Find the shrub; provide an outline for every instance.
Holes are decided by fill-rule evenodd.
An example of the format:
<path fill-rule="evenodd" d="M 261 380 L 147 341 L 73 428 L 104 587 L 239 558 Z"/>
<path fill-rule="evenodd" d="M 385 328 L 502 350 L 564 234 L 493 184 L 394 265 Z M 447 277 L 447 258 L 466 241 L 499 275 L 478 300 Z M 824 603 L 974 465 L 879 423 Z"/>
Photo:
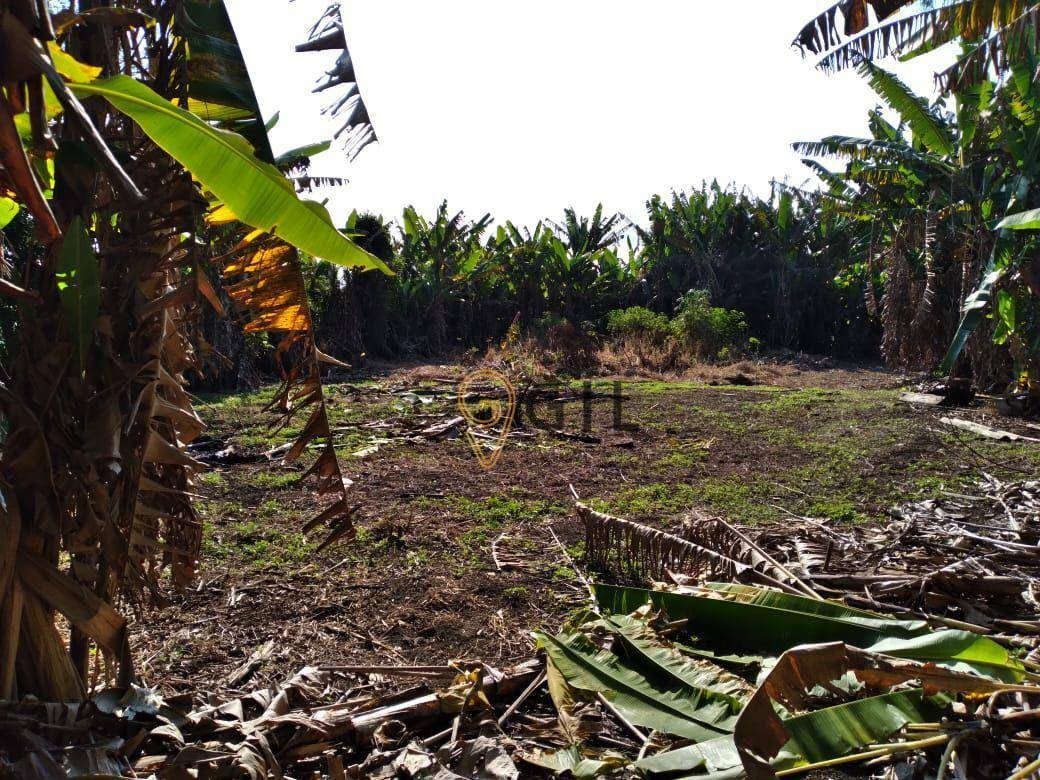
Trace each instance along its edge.
<path fill-rule="evenodd" d="M 549 349 L 553 356 L 557 369 L 573 375 L 583 375 L 595 365 L 595 340 L 586 329 L 576 327 L 565 319 L 548 329 L 546 340 Z"/>
<path fill-rule="evenodd" d="M 533 336 L 541 341 L 545 341 L 552 329 L 558 326 L 569 324 L 567 319 L 558 313 L 550 312 L 534 320 L 531 326 L 530 330 Z"/>
<path fill-rule="evenodd" d="M 665 315 L 657 313 L 643 307 L 636 307 L 614 310 L 607 314 L 607 332 L 614 337 L 635 344 L 646 346 L 658 345 L 666 341 L 670 333 L 669 321 Z"/>
<path fill-rule="evenodd" d="M 671 322 L 671 329 L 676 338 L 700 359 L 732 359 L 746 352 L 749 346 L 745 316 L 743 312 L 712 306 L 709 293 L 704 290 L 691 290 L 682 298 L 677 315 Z"/>

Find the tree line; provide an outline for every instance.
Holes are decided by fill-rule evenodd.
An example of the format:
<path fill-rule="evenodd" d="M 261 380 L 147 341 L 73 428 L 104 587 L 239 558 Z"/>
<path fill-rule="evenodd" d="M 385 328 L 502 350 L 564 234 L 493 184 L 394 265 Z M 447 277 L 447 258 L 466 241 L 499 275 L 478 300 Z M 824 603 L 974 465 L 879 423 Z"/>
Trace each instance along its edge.
<path fill-rule="evenodd" d="M 881 333 L 872 323 L 865 304 L 863 279 L 845 272 L 851 234 L 842 227 L 847 220 L 830 214 L 823 195 L 776 187 L 769 199 L 712 182 L 693 190 L 650 199 L 647 204 L 647 229 L 600 207 L 585 217 L 568 208 L 560 221 L 544 220 L 525 228 L 508 221 L 495 226 L 489 214 L 474 220 L 444 204 L 428 219 L 410 207 L 394 222 L 372 214 L 353 215 L 347 227 L 359 245 L 386 262 L 395 276 L 348 271 L 324 262 L 307 267 L 308 288 L 319 341 L 328 351 L 353 362 L 367 358 L 422 358 L 483 349 L 503 339 L 511 327 L 545 343 L 551 334 L 570 333 L 574 339 L 607 339 L 623 311 L 640 309 L 672 319 L 697 302 L 702 309 L 732 312 L 744 320 L 743 340 L 721 357 L 756 348 L 785 349 L 859 359 L 876 356 Z M 253 342 L 239 362 L 252 363 L 262 356 L 264 345 Z M 700 358 L 718 359 L 720 350 L 710 350 Z"/>

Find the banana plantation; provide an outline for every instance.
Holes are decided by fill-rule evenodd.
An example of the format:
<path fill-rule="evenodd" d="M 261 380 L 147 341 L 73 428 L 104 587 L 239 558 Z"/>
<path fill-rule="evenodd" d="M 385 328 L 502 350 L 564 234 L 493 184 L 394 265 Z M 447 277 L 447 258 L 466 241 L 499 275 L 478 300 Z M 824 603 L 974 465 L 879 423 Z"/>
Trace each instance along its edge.
<path fill-rule="evenodd" d="M 781 139 L 805 171 L 756 190 L 713 170 L 684 170 L 633 214 L 549 203 L 540 222 L 513 221 L 497 201 L 482 216 L 451 205 L 382 212 L 358 200 L 334 218 L 349 181 L 317 163 L 334 157 L 361 179 L 376 146 L 385 161 L 402 135 L 367 99 L 383 100 L 347 3 L 318 8 L 302 41 L 271 33 L 293 61 L 316 63 L 314 83 L 279 83 L 275 103 L 313 88 L 330 138 L 285 150 L 257 63 L 280 52 L 253 51 L 256 6 L 240 0 L 0 0 L 0 780 L 7 778 L 587 778 L 868 778 L 923 780 L 1040 778 L 1040 3 L 1027 0 L 818 0 L 812 19 L 783 7 L 799 67 L 863 88 L 862 133 Z M 928 90 L 912 89 L 903 72 L 923 60 L 941 63 Z M 677 98 L 703 76 L 674 75 Z"/>

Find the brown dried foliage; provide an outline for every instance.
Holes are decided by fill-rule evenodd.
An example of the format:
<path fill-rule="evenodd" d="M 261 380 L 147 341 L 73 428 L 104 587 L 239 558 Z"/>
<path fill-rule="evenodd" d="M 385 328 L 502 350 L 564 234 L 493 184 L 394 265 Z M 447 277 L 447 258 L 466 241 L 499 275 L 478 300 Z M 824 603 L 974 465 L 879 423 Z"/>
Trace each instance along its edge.
<path fill-rule="evenodd" d="M 288 463 L 296 460 L 316 444 L 321 452 L 305 473 L 304 478 L 315 476 L 317 494 L 333 496 L 332 502 L 304 527 L 307 533 L 321 526 L 328 529 L 322 548 L 354 533 L 353 516 L 358 508 L 349 492 L 352 482 L 343 473 L 334 447 L 321 379 L 322 363 L 340 363 L 319 351 L 315 342 L 313 324 L 297 250 L 272 236 L 249 234 L 224 258 L 222 271 L 228 293 L 243 319 L 245 332 L 269 332 L 279 334 L 281 339 L 276 351 L 276 359 L 282 375 L 282 385 L 269 407 L 283 412 L 278 427 L 283 427 L 303 412 L 309 415 L 301 433 L 284 457 Z"/>

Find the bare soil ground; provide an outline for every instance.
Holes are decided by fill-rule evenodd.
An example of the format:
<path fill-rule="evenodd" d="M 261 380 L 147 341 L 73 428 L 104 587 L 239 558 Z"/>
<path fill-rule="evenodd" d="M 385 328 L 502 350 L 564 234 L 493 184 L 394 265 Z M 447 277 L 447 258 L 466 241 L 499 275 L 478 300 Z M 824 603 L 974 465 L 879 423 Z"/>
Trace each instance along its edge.
<path fill-rule="evenodd" d="M 778 523 L 793 514 L 841 524 L 876 521 L 893 505 L 956 489 L 985 471 L 1003 479 L 1038 473 L 1040 444 L 994 442 L 939 424 L 948 411 L 908 406 L 898 400 L 901 376 L 870 369 L 834 368 L 825 363 L 791 365 L 756 363 L 709 369 L 680 380 L 622 381 L 621 431 L 615 431 L 615 404 L 609 397 L 593 399 L 591 435 L 585 442 L 536 429 L 522 409 L 518 429 L 494 470 L 482 471 L 464 438 L 410 442 L 362 424 L 452 413 L 456 399 L 444 390 L 466 372 L 459 365 L 389 368 L 348 383 L 327 386 L 339 447 L 362 504 L 358 539 L 315 554 L 318 538 L 305 538 L 299 530 L 320 508 L 309 487 L 298 482 L 303 467 L 264 461 L 213 468 L 199 485 L 205 537 L 198 587 L 154 614 L 144 614 L 133 629 L 143 678 L 167 694 L 249 688 L 286 677 L 304 665 L 382 663 L 435 664 L 462 657 L 499 665 L 531 655 L 530 629 L 555 626 L 585 603 L 586 594 L 549 529 L 579 562 L 583 546 L 569 485 L 596 508 L 649 524 L 673 527 L 692 509 L 746 523 Z M 292 438 L 293 430 L 271 432 L 273 413 L 261 411 L 274 387 L 250 394 L 207 397 L 200 406 L 213 435 L 225 437 L 242 453 L 262 453 Z M 582 427 L 582 401 L 537 406 L 536 415 L 572 432 Z M 1038 430 L 978 408 L 955 414 L 1035 437 Z M 247 658 L 270 641 L 270 650 L 228 684 Z M 593 389 L 610 395 L 613 381 L 597 378 Z"/>

